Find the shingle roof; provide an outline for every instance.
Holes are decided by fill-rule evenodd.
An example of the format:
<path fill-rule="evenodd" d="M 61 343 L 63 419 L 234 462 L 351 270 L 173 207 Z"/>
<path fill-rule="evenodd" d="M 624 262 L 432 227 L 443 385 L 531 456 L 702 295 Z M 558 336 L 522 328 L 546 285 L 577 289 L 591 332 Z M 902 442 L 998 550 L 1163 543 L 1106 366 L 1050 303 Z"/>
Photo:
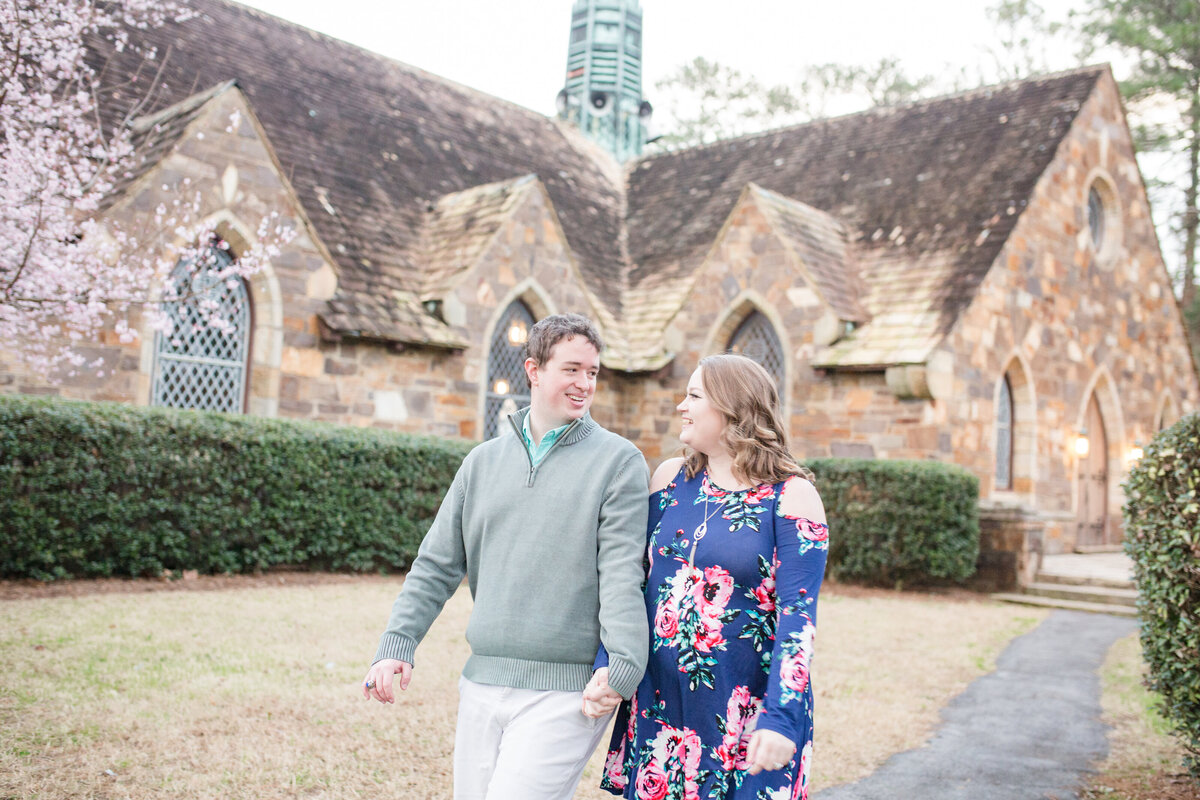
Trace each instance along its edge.
<path fill-rule="evenodd" d="M 1090 68 L 832 119 L 640 160 L 624 170 L 555 120 L 226 0 L 193 0 L 200 17 L 139 34 L 165 58 L 159 105 L 175 104 L 200 89 L 237 80 L 339 272 L 339 292 L 324 318 L 332 328 L 351 334 L 460 347 L 420 303 L 448 286 L 526 176 L 536 176 L 547 192 L 613 349 L 611 365 L 629 370 L 650 369 L 666 360 L 661 334 L 690 290 L 699 265 L 747 185 L 756 184 L 778 231 L 800 256 L 825 300 L 845 319 L 867 318 L 857 331 L 822 356 L 828 365 L 864 366 L 919 361 L 950 327 L 990 266 L 1079 109 L 1105 68 Z M 95 57 L 109 69 L 134 75 L 141 65 L 137 53 L 114 54 L 98 43 Z M 108 121 L 120 118 L 132 97 L 106 99 Z M 456 239 L 432 242 L 439 231 Z"/>
<path fill-rule="evenodd" d="M 747 183 L 827 213 L 846 226 L 865 291 L 861 304 L 873 319 L 826 356 L 829 365 L 868 365 L 919 361 L 955 321 L 991 265 L 1065 133 L 1105 67 L 1092 67 L 895 107 L 877 109 L 646 159 L 633 166 L 629 180 L 630 292 L 694 272 Z"/>
<path fill-rule="evenodd" d="M 623 270 L 620 248 L 622 188 L 592 147 L 583 147 L 554 120 L 305 28 L 224 0 L 192 0 L 199 17 L 136 33 L 143 45 L 155 47 L 163 64 L 156 98 L 160 106 L 175 103 L 203 88 L 235 79 L 246 96 L 319 235 L 337 262 L 340 290 L 376 294 L 397 289 L 419 293 L 420 228 L 429 205 L 448 194 L 535 173 L 544 184 L 591 290 L 603 302 L 618 308 Z M 133 87 L 105 98 L 103 111 L 112 125 L 148 90 L 139 52 L 114 53 L 108 42 L 92 41 L 92 60 L 111 74 L 144 75 Z"/>

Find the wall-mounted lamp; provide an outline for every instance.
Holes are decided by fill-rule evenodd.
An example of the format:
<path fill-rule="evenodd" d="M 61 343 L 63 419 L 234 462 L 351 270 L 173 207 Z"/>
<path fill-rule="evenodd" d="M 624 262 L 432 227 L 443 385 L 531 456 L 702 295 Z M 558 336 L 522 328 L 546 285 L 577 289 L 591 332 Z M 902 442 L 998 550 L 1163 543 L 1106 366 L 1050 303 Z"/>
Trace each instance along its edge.
<path fill-rule="evenodd" d="M 510 326 L 507 332 L 507 338 L 510 344 L 514 346 L 519 346 L 525 344 L 528 338 L 528 330 L 525 323 L 520 320 L 515 320 Z"/>
<path fill-rule="evenodd" d="M 493 386 L 493 393 L 500 395 L 505 395 L 509 393 L 510 389 L 509 383 L 503 379 L 498 379 Z"/>
<path fill-rule="evenodd" d="M 1090 448 L 1090 442 L 1085 428 L 1077 436 L 1074 443 L 1074 449 L 1077 456 L 1084 457 L 1088 455 Z"/>

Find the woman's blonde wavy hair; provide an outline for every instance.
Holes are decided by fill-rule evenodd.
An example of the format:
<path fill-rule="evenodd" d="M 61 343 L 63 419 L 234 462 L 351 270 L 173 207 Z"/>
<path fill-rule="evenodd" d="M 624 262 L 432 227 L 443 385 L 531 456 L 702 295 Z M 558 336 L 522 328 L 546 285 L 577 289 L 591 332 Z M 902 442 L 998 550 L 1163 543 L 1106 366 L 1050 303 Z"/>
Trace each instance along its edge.
<path fill-rule="evenodd" d="M 788 450 L 786 428 L 782 423 L 779 399 L 775 382 L 761 365 L 749 358 L 734 353 L 708 356 L 699 362 L 701 382 L 709 403 L 723 415 L 725 423 L 720 442 L 733 456 L 732 471 L 738 480 L 753 486 L 765 483 L 778 483 L 796 474 L 813 481 L 812 473 L 797 463 Z M 684 447 L 685 475 L 690 479 L 707 467 L 707 455 Z"/>

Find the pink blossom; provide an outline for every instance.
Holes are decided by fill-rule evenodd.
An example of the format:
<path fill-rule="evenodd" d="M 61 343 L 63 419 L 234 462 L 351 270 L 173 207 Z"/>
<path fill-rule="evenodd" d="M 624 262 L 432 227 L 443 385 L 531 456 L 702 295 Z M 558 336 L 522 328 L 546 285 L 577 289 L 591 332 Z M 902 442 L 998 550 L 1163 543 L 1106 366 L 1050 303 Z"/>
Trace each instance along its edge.
<path fill-rule="evenodd" d="M 639 770 L 636 783 L 636 797 L 640 800 L 659 800 L 666 796 L 668 786 L 666 776 L 659 766 L 652 760 Z"/>
<path fill-rule="evenodd" d="M 195 15 L 171 0 L 114 0 L 108 3 L 14 0 L 0 4 L 0 30 L 9 47 L 0 60 L 22 65 L 20 69 L 0 68 L 0 349 L 17 354 L 32 370 L 52 379 L 85 365 L 78 347 L 97 339 L 109 323 L 122 344 L 133 343 L 138 333 L 129 323 L 131 314 L 141 310 L 147 329 L 166 331 L 164 307 L 188 299 L 163 289 L 174 266 L 206 252 L 214 234 L 200 193 L 185 189 L 188 181 L 162 186 L 165 197 L 149 199 L 155 206 L 126 224 L 98 220 L 96 213 L 118 185 L 133 175 L 136 165 L 130 127 L 102 130 L 94 98 L 108 91 L 85 60 L 87 37 L 106 37 L 118 51 L 131 47 L 130 32 Z M 277 244 L 293 235 L 275 222 L 278 234 L 260 237 L 259 244 L 240 254 L 230 277 L 246 278 L 258 271 Z M 219 310 L 201 314 L 201 322 L 224 330 Z M 153 51 L 141 54 L 148 62 L 155 59 Z"/>
<path fill-rule="evenodd" d="M 678 624 L 679 620 L 677 608 L 671 602 L 671 598 L 667 597 L 658 607 L 655 617 L 655 633 L 665 639 L 672 639 L 678 632 Z"/>
<path fill-rule="evenodd" d="M 796 520 L 797 531 L 799 536 L 805 540 L 819 543 L 828 541 L 828 526 L 821 523 L 816 523 L 801 517 Z"/>
<path fill-rule="evenodd" d="M 713 566 L 705 569 L 703 573 L 703 579 L 697 582 L 692 588 L 702 614 L 709 617 L 716 617 L 724 612 L 732 595 L 735 584 L 733 578 L 728 571 L 721 567 Z"/>
<path fill-rule="evenodd" d="M 747 492 L 746 497 L 746 502 L 750 504 L 757 504 L 764 500 L 769 499 L 774 496 L 774 487 L 770 484 L 761 484 Z"/>

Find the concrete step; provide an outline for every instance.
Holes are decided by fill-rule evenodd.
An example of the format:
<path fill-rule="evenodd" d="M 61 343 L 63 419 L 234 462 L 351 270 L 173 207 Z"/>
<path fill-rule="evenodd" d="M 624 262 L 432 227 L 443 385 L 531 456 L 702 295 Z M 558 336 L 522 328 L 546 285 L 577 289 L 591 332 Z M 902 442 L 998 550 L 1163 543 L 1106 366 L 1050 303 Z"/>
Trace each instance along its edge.
<path fill-rule="evenodd" d="M 1036 582 L 1023 587 L 1023 593 L 1036 596 L 1102 604 L 1136 606 L 1137 592 L 1132 588 L 1117 588 L 1087 584 L 1082 585 L 1050 582 Z"/>
<path fill-rule="evenodd" d="M 1136 609 L 1130 606 L 1043 597 L 1026 594 L 998 593 L 991 595 L 992 599 L 1004 602 L 1048 608 L 1057 608 L 1107 614 L 1119 616 L 1136 616 Z"/>
<path fill-rule="evenodd" d="M 1121 580 L 1078 575 L 1060 574 L 1044 571 L 1037 571 L 1035 581 L 1039 584 L 1054 584 L 1078 586 L 1090 586 L 1117 589 L 1134 590 L 1134 584 L 1132 580 Z"/>

